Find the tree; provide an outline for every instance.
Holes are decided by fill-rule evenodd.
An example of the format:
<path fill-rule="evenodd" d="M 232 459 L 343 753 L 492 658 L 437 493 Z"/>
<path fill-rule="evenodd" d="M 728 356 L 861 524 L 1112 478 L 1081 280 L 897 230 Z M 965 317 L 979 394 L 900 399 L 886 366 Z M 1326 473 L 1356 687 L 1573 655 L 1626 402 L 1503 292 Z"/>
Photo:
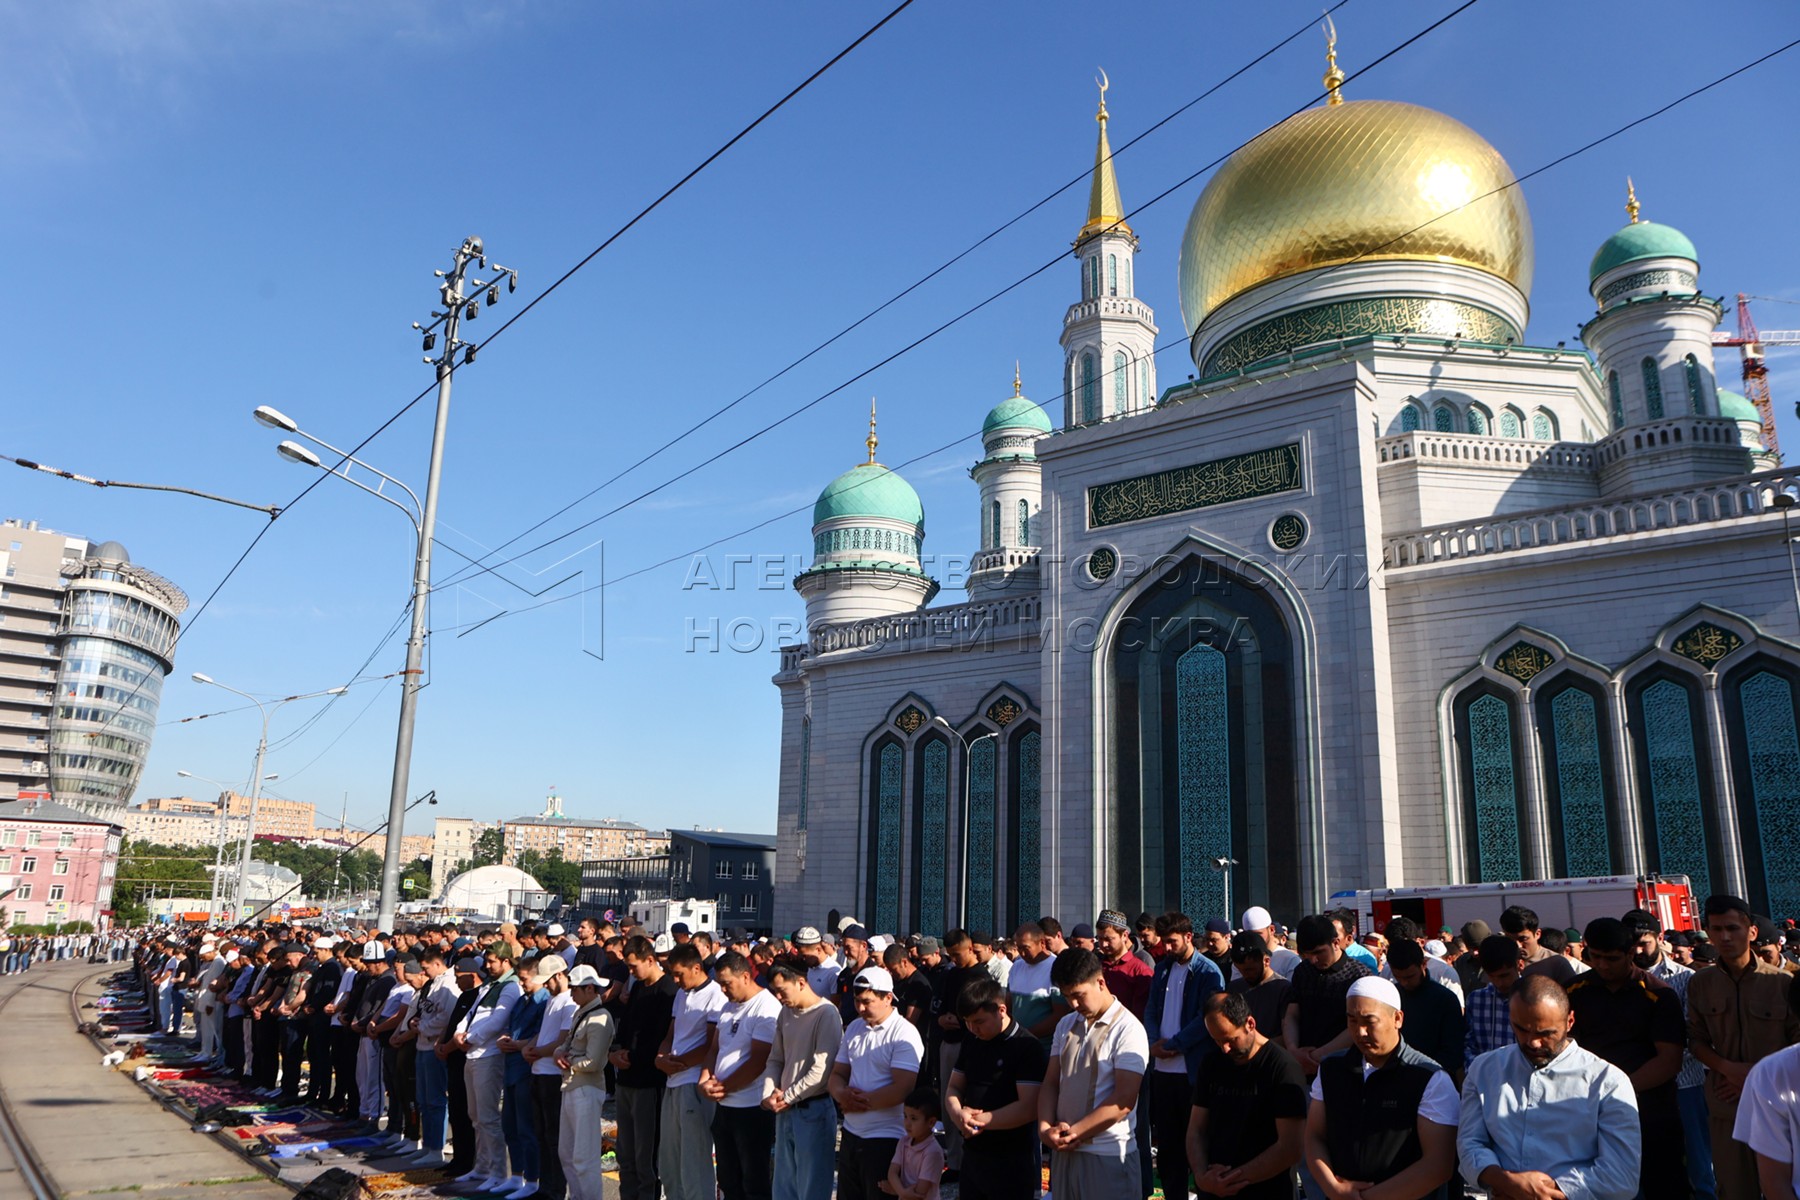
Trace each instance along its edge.
<path fill-rule="evenodd" d="M 422 901 L 430 898 L 432 859 L 420 857 L 405 865 L 401 871 L 401 899 L 409 901 Z"/>
<path fill-rule="evenodd" d="M 581 864 L 564 859 L 560 851 L 553 849 L 547 855 L 534 850 L 523 850 L 516 856 L 514 865 L 534 877 L 545 891 L 558 894 L 565 903 L 579 903 Z"/>
<path fill-rule="evenodd" d="M 503 863 L 505 855 L 504 831 L 499 825 L 485 830 L 475 838 L 471 866 L 478 867 Z"/>

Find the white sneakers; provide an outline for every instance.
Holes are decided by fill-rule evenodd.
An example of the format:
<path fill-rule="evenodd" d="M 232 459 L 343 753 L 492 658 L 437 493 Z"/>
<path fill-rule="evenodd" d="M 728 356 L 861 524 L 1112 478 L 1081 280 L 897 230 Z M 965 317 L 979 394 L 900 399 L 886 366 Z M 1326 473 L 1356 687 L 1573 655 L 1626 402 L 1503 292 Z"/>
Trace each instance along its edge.
<path fill-rule="evenodd" d="M 506 1193 L 507 1200 L 525 1200 L 525 1198 L 537 1195 L 540 1189 L 537 1181 L 525 1180 L 519 1188 Z"/>

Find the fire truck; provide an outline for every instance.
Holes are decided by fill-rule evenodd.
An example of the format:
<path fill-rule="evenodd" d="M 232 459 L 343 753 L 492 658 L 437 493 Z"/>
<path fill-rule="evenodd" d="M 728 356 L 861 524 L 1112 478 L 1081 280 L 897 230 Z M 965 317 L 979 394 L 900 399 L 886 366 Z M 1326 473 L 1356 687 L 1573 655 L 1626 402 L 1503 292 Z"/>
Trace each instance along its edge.
<path fill-rule="evenodd" d="M 1342 891 L 1331 896 L 1331 906 L 1350 908 L 1358 914 L 1360 931 L 1381 930 L 1394 916 L 1406 916 L 1418 922 L 1432 937 L 1445 927 L 1457 932 L 1469 920 L 1482 919 L 1498 934 L 1498 918 L 1503 909 L 1517 904 L 1535 911 L 1543 928 L 1581 928 L 1599 916 L 1620 917 L 1632 909 L 1644 909 L 1657 915 L 1665 931 L 1698 929 L 1698 909 L 1688 877 L 1681 875 L 1614 876 Z"/>

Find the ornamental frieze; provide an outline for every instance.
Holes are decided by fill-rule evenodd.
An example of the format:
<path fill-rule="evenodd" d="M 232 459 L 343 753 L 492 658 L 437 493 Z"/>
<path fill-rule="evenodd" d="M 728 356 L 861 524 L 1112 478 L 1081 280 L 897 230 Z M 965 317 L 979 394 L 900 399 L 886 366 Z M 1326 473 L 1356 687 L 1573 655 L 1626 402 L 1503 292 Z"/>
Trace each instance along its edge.
<path fill-rule="evenodd" d="M 1223 342 L 1207 356 L 1201 374 L 1206 378 L 1244 368 L 1298 347 L 1373 334 L 1417 334 L 1445 338 L 1458 337 L 1477 342 L 1499 343 L 1519 337 L 1519 331 L 1497 314 L 1475 306 L 1442 298 L 1390 297 L 1347 300 L 1281 314 L 1253 326 Z"/>
<path fill-rule="evenodd" d="M 1090 487 L 1088 491 L 1089 526 L 1096 528 L 1296 490 L 1303 486 L 1300 444 L 1294 443 Z"/>

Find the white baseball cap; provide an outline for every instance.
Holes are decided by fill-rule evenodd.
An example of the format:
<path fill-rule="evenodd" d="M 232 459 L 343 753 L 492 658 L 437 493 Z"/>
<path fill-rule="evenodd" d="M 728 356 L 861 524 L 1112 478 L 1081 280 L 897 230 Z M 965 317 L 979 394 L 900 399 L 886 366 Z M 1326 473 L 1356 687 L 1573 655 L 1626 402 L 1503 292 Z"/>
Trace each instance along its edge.
<path fill-rule="evenodd" d="M 600 974 L 589 964 L 578 964 L 569 973 L 569 983 L 571 987 L 582 986 L 601 987 L 603 983 Z"/>
<path fill-rule="evenodd" d="M 895 990 L 892 975 L 883 967 L 870 966 L 858 973 L 854 980 L 853 991 L 867 990 L 890 994 Z"/>
<path fill-rule="evenodd" d="M 566 972 L 570 969 L 561 955 L 547 954 L 535 959 L 537 973 L 540 978 L 547 978 L 553 975 Z"/>
<path fill-rule="evenodd" d="M 1266 908 L 1259 906 L 1254 906 L 1244 911 L 1241 921 L 1241 928 L 1253 932 L 1260 932 L 1270 927 L 1273 923 L 1273 917 Z"/>

